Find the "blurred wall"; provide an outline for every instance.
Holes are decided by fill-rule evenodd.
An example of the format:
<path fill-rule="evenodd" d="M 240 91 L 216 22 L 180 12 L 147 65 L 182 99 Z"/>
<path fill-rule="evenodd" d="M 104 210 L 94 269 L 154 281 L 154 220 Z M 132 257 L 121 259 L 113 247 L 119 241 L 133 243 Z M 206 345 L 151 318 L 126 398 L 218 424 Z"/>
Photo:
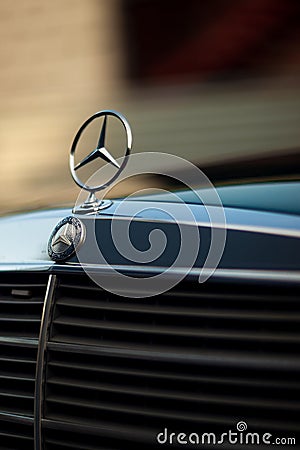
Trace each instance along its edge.
<path fill-rule="evenodd" d="M 68 151 L 74 134 L 81 121 L 104 105 L 111 105 L 114 90 L 121 88 L 122 74 L 122 59 L 118 27 L 117 1 L 79 0 L 56 0 L 49 2 L 42 2 L 38 0 L 27 0 L 23 2 L 0 2 L 0 32 L 1 36 L 0 55 L 0 89 L 1 93 L 0 114 L 0 135 L 1 179 L 0 208 L 7 209 L 35 207 L 53 201 L 64 201 L 75 196 L 77 191 L 68 174 Z"/>
<path fill-rule="evenodd" d="M 217 53 L 218 43 L 227 39 L 224 17 L 228 17 L 228 39 L 238 39 L 231 33 L 232 25 L 246 13 L 238 10 L 234 2 L 210 2 L 216 8 L 208 12 L 202 24 L 205 34 L 198 36 L 198 21 L 193 24 L 195 33 L 187 36 L 183 49 L 180 41 L 172 41 L 170 32 L 179 33 L 172 26 L 172 14 L 180 15 L 176 8 L 167 10 L 163 14 L 170 22 L 147 23 L 151 15 L 149 9 L 141 16 L 141 7 L 158 8 L 155 16 L 159 16 L 160 3 L 156 1 L 112 0 L 66 0 L 47 2 L 27 0 L 24 2 L 0 2 L 1 65 L 0 70 L 0 144 L 1 170 L 0 212 L 38 207 L 58 203 L 73 202 L 79 193 L 68 172 L 68 154 L 71 142 L 79 126 L 91 113 L 104 108 L 118 109 L 126 115 L 134 128 L 134 151 L 160 151 L 174 153 L 201 164 L 244 156 L 299 148 L 300 93 L 299 62 L 292 57 L 299 51 L 299 35 L 276 46 L 275 57 L 273 45 L 268 53 L 269 64 L 262 64 L 262 57 L 254 62 L 251 53 L 251 71 L 247 65 L 242 77 L 226 77 L 219 67 L 208 77 L 207 68 L 196 66 L 197 76 L 182 74 L 168 78 L 168 68 L 189 67 L 190 62 L 186 55 L 197 44 L 197 51 Z M 155 45 L 152 58 L 163 48 L 162 61 L 152 71 L 146 67 L 153 79 L 137 78 L 131 69 L 138 63 L 141 53 L 146 64 L 151 55 L 143 51 L 141 34 L 133 34 L 138 25 L 147 46 Z M 261 43 L 268 38 L 272 44 L 280 25 L 281 32 L 290 27 L 289 22 L 277 23 L 280 12 L 275 13 L 268 2 L 253 2 L 257 8 L 265 7 L 263 11 L 254 11 L 253 16 L 258 18 L 270 10 L 273 14 L 267 37 L 260 31 L 260 40 L 255 45 L 267 52 Z M 244 38 L 247 45 L 247 53 L 240 49 L 235 59 L 243 61 L 249 52 L 249 39 Z M 215 48 L 209 50 L 203 45 L 208 36 L 214 35 Z M 162 45 L 164 39 L 170 40 L 170 45 L 178 44 L 178 51 Z M 230 52 L 231 65 L 226 69 L 228 74 L 237 66 Z M 167 30 L 155 41 L 157 27 Z M 265 69 L 253 75 L 252 67 Z M 183 3 L 173 0 L 172 4 L 180 7 Z M 91 136 L 89 151 L 95 142 Z M 196 8 L 203 2 L 193 2 Z M 294 42 L 293 50 L 288 42 Z M 137 3 L 140 9 L 135 13 Z"/>

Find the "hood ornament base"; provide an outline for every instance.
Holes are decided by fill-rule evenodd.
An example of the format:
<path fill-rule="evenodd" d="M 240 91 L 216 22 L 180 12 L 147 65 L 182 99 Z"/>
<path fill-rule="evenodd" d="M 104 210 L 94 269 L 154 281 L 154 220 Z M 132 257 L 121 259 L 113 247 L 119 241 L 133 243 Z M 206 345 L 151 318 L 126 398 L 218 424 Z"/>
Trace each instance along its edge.
<path fill-rule="evenodd" d="M 110 200 L 103 200 L 97 199 L 97 198 L 94 193 L 91 192 L 88 197 L 86 201 L 82 204 L 78 206 L 73 208 L 72 212 L 75 214 L 85 214 L 83 215 L 91 214 L 95 214 L 99 211 L 107 208 L 111 206 L 113 202 Z"/>

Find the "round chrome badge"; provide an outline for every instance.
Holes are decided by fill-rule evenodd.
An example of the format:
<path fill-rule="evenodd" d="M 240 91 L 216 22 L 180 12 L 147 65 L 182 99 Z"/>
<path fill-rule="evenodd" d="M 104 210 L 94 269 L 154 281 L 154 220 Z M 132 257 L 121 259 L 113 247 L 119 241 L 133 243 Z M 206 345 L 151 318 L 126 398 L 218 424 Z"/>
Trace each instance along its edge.
<path fill-rule="evenodd" d="M 85 237 L 85 228 L 83 223 L 77 218 L 72 216 L 68 216 L 59 222 L 56 226 L 51 234 L 48 244 L 48 253 L 51 259 L 55 261 L 61 261 L 65 260 L 75 253 L 75 252 L 84 241 Z"/>

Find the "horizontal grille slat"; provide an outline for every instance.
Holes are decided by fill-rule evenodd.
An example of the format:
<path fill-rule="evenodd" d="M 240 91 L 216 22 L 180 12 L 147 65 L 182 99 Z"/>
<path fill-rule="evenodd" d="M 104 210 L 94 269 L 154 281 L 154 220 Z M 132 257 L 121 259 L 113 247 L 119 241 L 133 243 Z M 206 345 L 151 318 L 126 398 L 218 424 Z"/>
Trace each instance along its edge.
<path fill-rule="evenodd" d="M 124 426 L 120 424 L 117 425 L 109 422 L 98 423 L 91 418 L 90 424 L 86 425 L 82 422 L 77 424 L 54 420 L 43 419 L 43 432 L 45 436 L 46 448 L 55 450 L 72 448 L 86 450 L 110 450 L 117 449 L 119 450 L 128 448 L 138 450 L 142 449 L 154 448 L 155 440 L 155 430 L 149 431 L 149 427 L 136 427 Z"/>
<path fill-rule="evenodd" d="M 200 348 L 198 352 L 194 350 L 190 351 L 186 346 L 183 351 L 180 347 L 176 348 L 151 346 L 151 351 L 147 350 L 147 346 L 129 345 L 122 347 L 111 346 L 103 345 L 79 345 L 71 343 L 63 343 L 48 341 L 48 348 L 55 351 L 66 353 L 70 351 L 82 356 L 82 354 L 107 356 L 110 355 L 117 357 L 123 356 L 130 357 L 136 357 L 143 361 L 164 361 L 172 363 L 181 364 L 189 363 L 194 365 L 203 367 L 209 364 L 217 370 L 221 368 L 223 370 L 227 367 L 243 369 L 263 369 L 277 370 L 279 366 L 282 371 L 287 373 L 298 374 L 300 370 L 300 360 L 294 355 L 269 354 L 261 352 L 252 353 L 208 350 Z"/>
<path fill-rule="evenodd" d="M 275 312 L 271 311 L 265 312 L 253 309 L 245 309 L 241 310 L 235 309 L 229 310 L 218 308 L 210 309 L 206 307 L 202 309 L 189 307 L 175 307 L 171 305 L 167 307 L 161 307 L 158 305 L 140 305 L 139 303 L 131 304 L 126 304 L 117 302 L 111 303 L 98 300 L 86 300 L 83 307 L 81 299 L 71 298 L 62 298 L 57 301 L 57 307 L 71 307 L 73 314 L 78 307 L 78 315 L 89 310 L 98 311 L 129 313 L 129 315 L 140 314 L 142 319 L 147 315 L 160 316 L 178 316 L 181 318 L 182 316 L 202 318 L 219 318 L 223 320 L 239 320 L 254 321 L 296 322 L 300 322 L 300 314 L 285 314 L 282 312 Z"/>
<path fill-rule="evenodd" d="M 24 392 L 10 393 L 12 392 L 5 392 L 3 388 L 2 387 L 2 392 L 0 393 L 0 397 L 7 397 L 11 400 L 15 399 L 19 399 L 20 401 L 25 400 L 33 400 L 34 395 L 28 395 Z"/>
<path fill-rule="evenodd" d="M 63 381 L 57 377 L 48 379 L 49 389 L 61 391 L 64 390 L 64 397 L 66 400 L 69 392 L 69 399 L 73 399 L 74 389 L 78 397 L 86 398 L 90 396 L 97 395 L 103 399 L 110 394 L 110 398 L 124 395 L 129 397 L 158 398 L 162 400 L 182 401 L 189 407 L 189 403 L 200 402 L 208 404 L 212 404 L 216 403 L 223 404 L 230 406 L 238 405 L 248 407 L 258 407 L 266 409 L 279 408 L 282 410 L 291 410 L 300 411 L 300 404 L 292 400 L 288 402 L 281 399 L 280 402 L 270 399 L 261 401 L 260 398 L 253 398 L 216 395 L 206 395 L 205 393 L 197 394 L 196 392 L 188 394 L 169 390 L 160 390 L 131 387 L 131 388 L 117 384 L 93 383 L 89 381 L 88 386 L 86 383 L 73 380 Z M 48 401 L 59 401 L 55 400 L 49 395 Z"/>
<path fill-rule="evenodd" d="M 2 297 L 0 300 L 0 304 L 2 305 L 14 307 L 24 307 L 34 309 L 37 307 L 42 307 L 43 303 L 40 299 L 41 298 L 31 298 L 30 300 L 26 300 L 22 299 L 22 300 L 14 298 L 12 299 L 7 299 Z"/>
<path fill-rule="evenodd" d="M 101 449 L 102 450 L 110 450 L 114 449 L 112 447 L 108 448 L 107 446 L 103 447 L 102 442 L 93 444 L 89 445 L 83 442 L 80 445 L 78 442 L 74 442 L 70 435 L 69 437 L 71 442 L 67 443 L 66 441 L 66 437 L 65 436 L 57 439 L 54 438 L 46 439 L 47 444 L 47 448 L 50 450 L 62 450 L 66 449 L 85 450 L 99 450 L 100 447 Z M 98 446 L 101 445 L 101 447 Z M 64 442 L 63 444 L 61 443 Z"/>
<path fill-rule="evenodd" d="M 26 376 L 20 377 L 13 375 L 15 374 L 7 375 L 2 375 L 0 371 L 0 380 L 4 381 L 7 380 L 9 380 L 19 382 L 35 382 L 35 378 L 33 377 L 24 377 Z M 1 384 L 1 381 L 0 382 Z"/>
<path fill-rule="evenodd" d="M 11 423 L 13 422 L 2 421 L 0 417 L 0 446 L 1 450 L 3 449 L 16 450 L 32 450 L 34 446 L 33 437 L 33 424 L 21 424 L 17 422 Z"/>
<path fill-rule="evenodd" d="M 210 283 L 200 286 L 184 282 L 173 291 L 153 298 L 139 299 L 121 298 L 107 293 L 93 284 L 86 276 L 61 275 L 55 303 L 47 354 L 46 395 L 45 415 L 46 423 L 46 450 L 54 449 L 55 442 L 60 442 L 52 432 L 49 423 L 67 423 L 79 435 L 78 448 L 83 448 L 87 430 L 76 430 L 76 426 L 93 426 L 99 430 L 99 437 L 107 436 L 104 430 L 113 427 L 117 430 L 125 427 L 144 431 L 144 445 L 155 445 L 155 435 L 164 427 L 182 431 L 226 431 L 233 428 L 238 420 L 245 420 L 253 431 L 264 431 L 297 433 L 299 429 L 300 389 L 300 365 L 299 352 L 300 330 L 300 304 L 299 289 L 261 285 L 234 286 Z M 62 436 L 61 448 L 71 448 L 75 441 L 71 432 Z M 120 449 L 122 444 L 110 441 L 111 448 Z M 96 448 L 92 442 L 88 441 L 92 449 Z M 135 442 L 128 436 L 130 444 Z"/>
<path fill-rule="evenodd" d="M 124 425 L 124 421 L 132 426 L 133 424 L 146 426 L 147 423 L 151 423 L 155 430 L 159 430 L 162 423 L 166 424 L 170 429 L 180 429 L 180 425 L 183 430 L 204 429 L 205 426 L 212 425 L 219 431 L 221 425 L 229 427 L 235 424 L 235 420 L 236 414 L 231 421 L 223 410 L 223 414 L 214 414 L 211 410 L 207 412 L 202 413 L 197 410 L 194 414 L 185 411 L 182 413 L 176 410 L 172 409 L 157 410 L 148 406 L 137 408 L 131 407 L 127 402 L 127 407 L 120 405 L 116 405 L 100 400 L 98 404 L 86 401 L 72 400 L 62 400 L 57 397 L 49 400 L 50 405 L 47 417 L 50 419 L 56 419 L 66 420 L 66 417 L 74 423 L 90 423 L 93 417 L 97 419 L 98 424 L 105 423 L 104 421 L 112 421 L 115 417 L 115 423 Z M 295 431 L 299 424 L 296 414 L 292 421 L 278 419 L 271 422 L 268 419 L 257 421 L 255 411 L 253 415 L 246 421 L 258 430 L 268 429 L 273 431 L 278 430 Z M 60 414 L 53 413 L 51 406 L 51 402 L 56 403 L 59 407 Z M 240 413 L 243 414 L 243 409 Z"/>
<path fill-rule="evenodd" d="M 190 329 L 185 327 L 177 328 L 152 326 L 154 327 L 132 325 L 128 323 L 115 323 L 107 321 L 100 322 L 96 320 L 90 319 L 89 320 L 68 318 L 57 318 L 55 324 L 56 328 L 59 330 L 61 326 L 69 327 L 71 333 L 73 328 L 80 328 L 95 329 L 101 331 L 111 331 L 128 333 L 160 335 L 184 337 L 220 339 L 237 340 L 249 340 L 279 342 L 295 343 L 296 344 L 300 342 L 300 336 L 296 334 L 288 333 L 284 335 L 279 335 L 275 333 L 256 332 L 255 334 L 252 334 L 240 331 L 240 333 L 222 330 L 202 331 L 195 329 Z M 60 334 L 58 332 L 58 340 L 61 342 Z"/>
<path fill-rule="evenodd" d="M 211 299 L 217 304 L 224 304 L 224 301 L 230 305 L 247 301 L 255 304 L 256 303 L 262 307 L 261 302 L 272 303 L 272 306 L 277 303 L 281 304 L 283 300 L 289 304 L 294 304 L 300 309 L 296 294 L 291 296 L 291 293 L 287 294 L 284 287 L 279 288 L 275 297 L 271 288 L 269 283 L 267 290 L 263 285 L 259 285 L 260 292 L 255 285 L 247 285 L 247 289 L 243 289 L 244 283 L 241 289 L 233 290 L 224 285 L 217 283 L 211 291 L 207 288 L 194 283 L 192 291 L 186 284 L 163 293 L 164 299 L 171 299 L 171 304 L 183 306 L 181 299 L 185 299 L 184 305 L 188 305 L 190 300 L 192 305 L 194 305 L 195 300 L 211 306 Z M 116 295 L 108 293 L 103 289 L 88 279 L 84 280 L 82 276 L 78 276 L 76 280 L 73 275 L 64 274 L 60 282 L 61 293 L 57 301 L 58 304 L 62 299 L 71 299 L 75 301 L 83 296 L 88 300 L 101 299 L 112 300 L 114 302 L 120 303 L 120 297 Z M 126 297 L 126 301 L 132 305 L 138 305 L 139 299 L 131 299 Z M 144 304 L 152 305 L 152 300 L 143 299 Z M 64 294 L 68 294 L 72 290 L 72 297 Z M 161 305 L 157 302 L 157 306 Z"/>
<path fill-rule="evenodd" d="M 10 363 L 11 364 L 16 364 L 16 365 L 21 363 L 25 365 L 28 365 L 28 367 L 37 365 L 36 364 L 36 361 L 33 356 L 31 360 L 31 354 L 26 355 L 26 353 L 23 358 L 18 358 L 14 357 L 8 358 L 10 357 L 0 357 L 0 365 L 2 365 L 1 369 L 3 369 L 3 367 L 8 367 Z M 4 352 L 4 347 L 2 344 L 2 349 Z M 3 365 L 6 364 L 5 366 Z"/>
<path fill-rule="evenodd" d="M 38 317 L 33 317 L 25 316 L 25 314 L 22 318 L 18 317 L 18 318 L 12 316 L 3 315 L 0 319 L 0 327 L 2 322 L 8 322 L 10 326 L 12 322 L 21 323 L 28 322 L 32 324 L 36 323 L 40 323 L 40 318 Z"/>
<path fill-rule="evenodd" d="M 81 379 L 86 379 L 89 374 L 105 375 L 111 379 L 112 377 L 122 375 L 123 379 L 129 377 L 135 382 L 141 377 L 145 379 L 156 380 L 164 380 L 170 384 L 173 380 L 176 384 L 178 381 L 187 383 L 191 383 L 203 385 L 210 384 L 219 385 L 217 384 L 233 386 L 258 386 L 263 389 L 268 388 L 274 388 L 292 390 L 300 390 L 300 386 L 299 383 L 286 382 L 285 380 L 278 380 L 274 381 L 269 379 L 263 380 L 256 380 L 252 378 L 245 378 L 243 379 L 235 377 L 225 378 L 215 378 L 214 376 L 192 375 L 168 372 L 144 370 L 144 368 L 138 369 L 119 368 L 111 366 L 97 366 L 80 364 L 80 363 L 75 364 L 64 362 L 53 361 L 49 363 L 49 368 L 53 367 L 56 374 L 61 372 L 59 369 L 66 374 L 69 369 L 70 371 L 70 380 L 74 374 L 74 373 L 79 372 Z M 51 378 L 49 382 L 54 383 L 55 379 Z"/>

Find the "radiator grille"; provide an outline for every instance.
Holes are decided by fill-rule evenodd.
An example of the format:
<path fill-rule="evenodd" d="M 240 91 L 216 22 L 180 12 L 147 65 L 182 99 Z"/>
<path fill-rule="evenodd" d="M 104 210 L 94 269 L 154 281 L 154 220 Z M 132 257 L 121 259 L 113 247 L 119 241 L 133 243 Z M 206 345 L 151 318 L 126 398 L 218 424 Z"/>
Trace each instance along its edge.
<path fill-rule="evenodd" d="M 2 273 L 0 279 L 0 412 L 0 449 L 33 449 L 33 416 L 35 381 L 36 361 L 39 331 L 47 278 L 41 275 L 18 274 Z"/>
<path fill-rule="evenodd" d="M 29 424 L 24 424 L 16 422 L 17 421 L 12 422 L 1 420 L 0 425 L 0 446 L 1 450 L 33 450 L 34 446 L 33 439 L 33 423 Z"/>
<path fill-rule="evenodd" d="M 266 286 L 235 286 L 207 283 L 203 285 L 184 284 L 178 289 L 155 298 L 134 300 L 120 298 L 104 292 L 84 277 L 62 276 L 58 288 L 48 349 L 44 430 L 47 450 L 53 449 L 58 435 L 50 431 L 54 424 L 60 424 L 60 449 L 133 448 L 142 444 L 144 448 L 155 446 L 155 436 L 165 427 L 172 431 L 221 432 L 233 429 L 237 421 L 244 420 L 252 430 L 294 436 L 299 430 L 300 396 L 300 377 L 299 340 L 300 305 L 299 292 L 291 289 Z M 103 438 L 101 448 L 95 444 L 98 438 Z"/>

